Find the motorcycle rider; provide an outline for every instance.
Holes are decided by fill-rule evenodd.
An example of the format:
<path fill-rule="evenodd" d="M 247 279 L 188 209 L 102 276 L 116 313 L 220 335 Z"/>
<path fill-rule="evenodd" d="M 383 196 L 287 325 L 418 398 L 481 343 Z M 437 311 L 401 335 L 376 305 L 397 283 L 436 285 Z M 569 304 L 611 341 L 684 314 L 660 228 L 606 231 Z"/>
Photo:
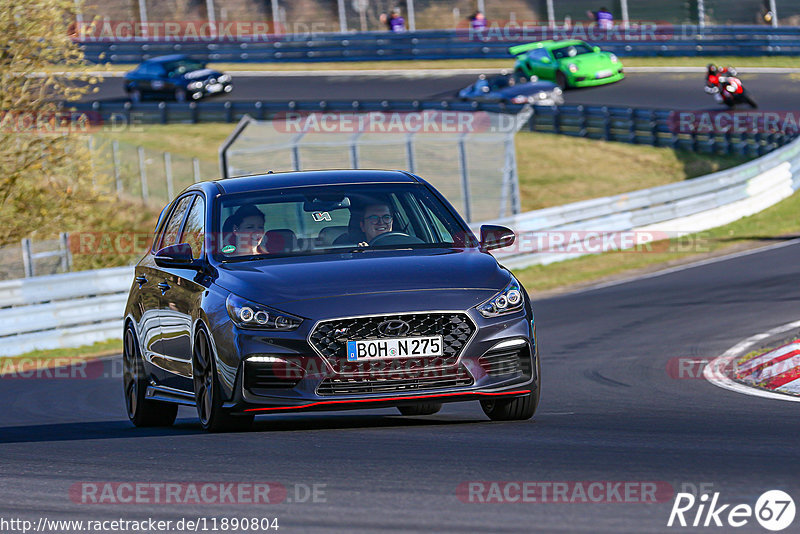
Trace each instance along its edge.
<path fill-rule="evenodd" d="M 722 103 L 723 99 L 720 93 L 720 78 L 721 70 L 728 70 L 726 69 L 721 69 L 713 64 L 708 64 L 707 67 L 705 92 L 709 94 L 713 94 L 716 102 L 718 103 Z"/>

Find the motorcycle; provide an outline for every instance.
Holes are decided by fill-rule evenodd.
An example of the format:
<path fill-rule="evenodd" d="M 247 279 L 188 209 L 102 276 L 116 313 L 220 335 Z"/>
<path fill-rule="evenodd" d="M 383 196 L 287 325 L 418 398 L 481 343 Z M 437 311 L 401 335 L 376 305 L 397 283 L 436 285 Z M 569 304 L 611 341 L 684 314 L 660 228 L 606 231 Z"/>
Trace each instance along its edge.
<path fill-rule="evenodd" d="M 754 109 L 758 107 L 756 102 L 745 89 L 740 79 L 736 77 L 736 73 L 733 69 L 730 69 L 718 75 L 716 82 L 711 85 L 706 85 L 705 90 L 708 94 L 714 95 L 716 102 L 723 103 L 730 108 L 740 103 L 745 103 Z"/>

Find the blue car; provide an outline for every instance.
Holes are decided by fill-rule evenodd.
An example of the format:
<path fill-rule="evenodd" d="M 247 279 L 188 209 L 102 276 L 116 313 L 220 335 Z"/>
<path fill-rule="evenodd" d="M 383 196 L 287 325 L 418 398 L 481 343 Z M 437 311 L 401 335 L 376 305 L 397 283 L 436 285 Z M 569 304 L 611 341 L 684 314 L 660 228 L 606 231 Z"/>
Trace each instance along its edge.
<path fill-rule="evenodd" d="M 481 74 L 476 82 L 459 91 L 458 97 L 463 100 L 469 100 L 483 102 L 496 102 L 550 106 L 562 105 L 564 101 L 561 88 L 555 83 L 546 81 L 539 81 L 535 76 L 531 80 L 504 73 L 493 76 L 488 76 Z"/>
<path fill-rule="evenodd" d="M 124 78 L 124 88 L 130 99 L 136 103 L 147 97 L 169 98 L 181 102 L 191 100 L 195 101 L 210 95 L 222 94 L 231 92 L 233 88 L 231 76 L 222 72 L 206 68 L 205 63 L 183 55 L 167 55 L 146 60 L 133 70 L 127 73 Z"/>
<path fill-rule="evenodd" d="M 539 400 L 540 368 L 531 303 L 521 283 L 488 252 L 514 243 L 514 232 L 501 226 L 483 226 L 479 240 L 443 196 L 420 177 L 401 171 L 344 170 L 274 173 L 199 183 L 183 191 L 162 213 L 151 249 L 136 266 L 124 319 L 124 389 L 128 416 L 136 426 L 171 425 L 180 405 L 195 406 L 203 429 L 217 431 L 249 428 L 255 416 L 305 411 L 396 407 L 402 415 L 434 415 L 445 402 L 478 400 L 491 420 L 520 420 L 532 418 Z"/>

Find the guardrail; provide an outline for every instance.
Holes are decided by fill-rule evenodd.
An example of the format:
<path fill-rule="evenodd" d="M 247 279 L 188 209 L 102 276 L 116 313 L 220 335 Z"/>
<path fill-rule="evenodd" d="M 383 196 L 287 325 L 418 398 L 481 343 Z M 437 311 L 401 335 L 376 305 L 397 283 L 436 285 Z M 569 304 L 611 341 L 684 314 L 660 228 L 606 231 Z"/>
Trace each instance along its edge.
<path fill-rule="evenodd" d="M 748 130 L 737 132 L 716 132 L 677 131 L 676 112 L 669 110 L 626 107 L 588 106 L 565 106 L 534 106 L 526 129 L 534 132 L 551 133 L 637 144 L 666 147 L 703 153 L 722 153 L 753 156 L 762 155 L 792 140 L 798 132 L 759 133 Z M 367 111 L 400 112 L 428 110 L 478 111 L 518 114 L 523 105 L 485 102 L 468 102 L 455 100 L 324 100 L 320 101 L 218 101 L 181 103 L 177 102 L 91 102 L 71 104 L 70 109 L 87 114 L 93 121 L 113 124 L 237 122 L 247 115 L 257 120 L 267 120 L 279 113 L 296 112 L 362 112 Z"/>
<path fill-rule="evenodd" d="M 82 41 L 86 59 L 93 62 L 134 63 L 159 55 L 182 53 L 213 62 L 297 62 L 437 59 L 508 58 L 509 45 L 548 39 L 585 39 L 621 56 L 704 56 L 723 55 L 732 56 L 794 55 L 800 52 L 800 31 L 795 27 L 776 28 L 761 26 L 634 25 L 627 29 L 620 27 L 607 31 L 577 25 L 571 28 L 539 26 L 518 27 L 510 23 L 507 27 L 489 28 L 482 33 L 468 30 L 428 30 L 396 34 L 384 32 L 299 34 L 242 36 L 236 40 L 214 40 L 209 38 L 162 40 L 135 38 L 125 41 Z"/>
<path fill-rule="evenodd" d="M 525 243 L 534 244 L 537 233 L 576 234 L 586 241 L 577 243 L 582 246 L 591 239 L 617 236 L 625 232 L 636 231 L 657 238 L 666 234 L 670 237 L 706 230 L 758 212 L 789 196 L 800 188 L 800 138 L 791 143 L 749 163 L 703 177 L 658 187 L 529 212 L 512 217 L 483 222 L 509 226 L 518 233 L 517 244 L 510 249 L 500 249 L 494 254 L 508 268 L 517 268 L 566 260 L 585 254 L 568 248 L 576 243 L 570 240 L 562 247 L 544 251 L 523 247 Z M 132 282 L 133 270 L 130 266 L 0 282 L 0 357 L 20 354 L 31 350 L 81 345 L 121 336 L 121 321 L 128 291 Z M 473 229 L 477 231 L 481 224 L 474 224 Z"/>
<path fill-rule="evenodd" d="M 787 145 L 751 162 L 723 171 L 682 182 L 530 212 L 488 222 L 510 227 L 517 233 L 517 244 L 509 249 L 498 250 L 495 257 L 509 268 L 522 268 L 533 265 L 550 263 L 578 257 L 597 249 L 598 242 L 618 244 L 627 242 L 628 246 L 618 246 L 623 249 L 665 238 L 673 238 L 710 229 L 756 213 L 789 196 L 800 188 L 800 138 Z M 636 240 L 631 240 L 627 234 L 636 232 Z M 538 249 L 539 243 L 545 243 L 544 249 Z"/>
<path fill-rule="evenodd" d="M 89 344 L 99 341 L 121 337 L 121 321 L 133 275 L 133 267 L 113 268 L 37 277 L 0 282 L 0 357 L 17 355 L 32 351 Z"/>

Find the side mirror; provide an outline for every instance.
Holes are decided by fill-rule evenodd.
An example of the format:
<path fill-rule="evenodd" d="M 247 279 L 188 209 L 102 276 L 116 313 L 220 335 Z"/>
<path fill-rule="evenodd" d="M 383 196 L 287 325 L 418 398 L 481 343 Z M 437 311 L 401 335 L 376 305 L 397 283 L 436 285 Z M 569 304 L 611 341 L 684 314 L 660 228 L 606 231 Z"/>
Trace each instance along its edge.
<path fill-rule="evenodd" d="M 551 62 L 549 58 L 548 57 L 544 57 L 539 60 L 543 63 L 548 64 Z"/>
<path fill-rule="evenodd" d="M 598 46 L 594 46 L 592 50 L 593 50 L 593 52 L 597 53 L 601 52 L 601 48 Z"/>
<path fill-rule="evenodd" d="M 198 268 L 199 262 L 193 259 L 193 255 L 191 245 L 184 243 L 166 246 L 155 253 L 155 262 L 159 267 Z"/>
<path fill-rule="evenodd" d="M 481 240 L 480 244 L 481 250 L 486 251 L 507 247 L 514 243 L 515 239 L 515 233 L 510 229 L 506 227 L 494 225 L 482 225 L 480 230 L 481 234 Z"/>

